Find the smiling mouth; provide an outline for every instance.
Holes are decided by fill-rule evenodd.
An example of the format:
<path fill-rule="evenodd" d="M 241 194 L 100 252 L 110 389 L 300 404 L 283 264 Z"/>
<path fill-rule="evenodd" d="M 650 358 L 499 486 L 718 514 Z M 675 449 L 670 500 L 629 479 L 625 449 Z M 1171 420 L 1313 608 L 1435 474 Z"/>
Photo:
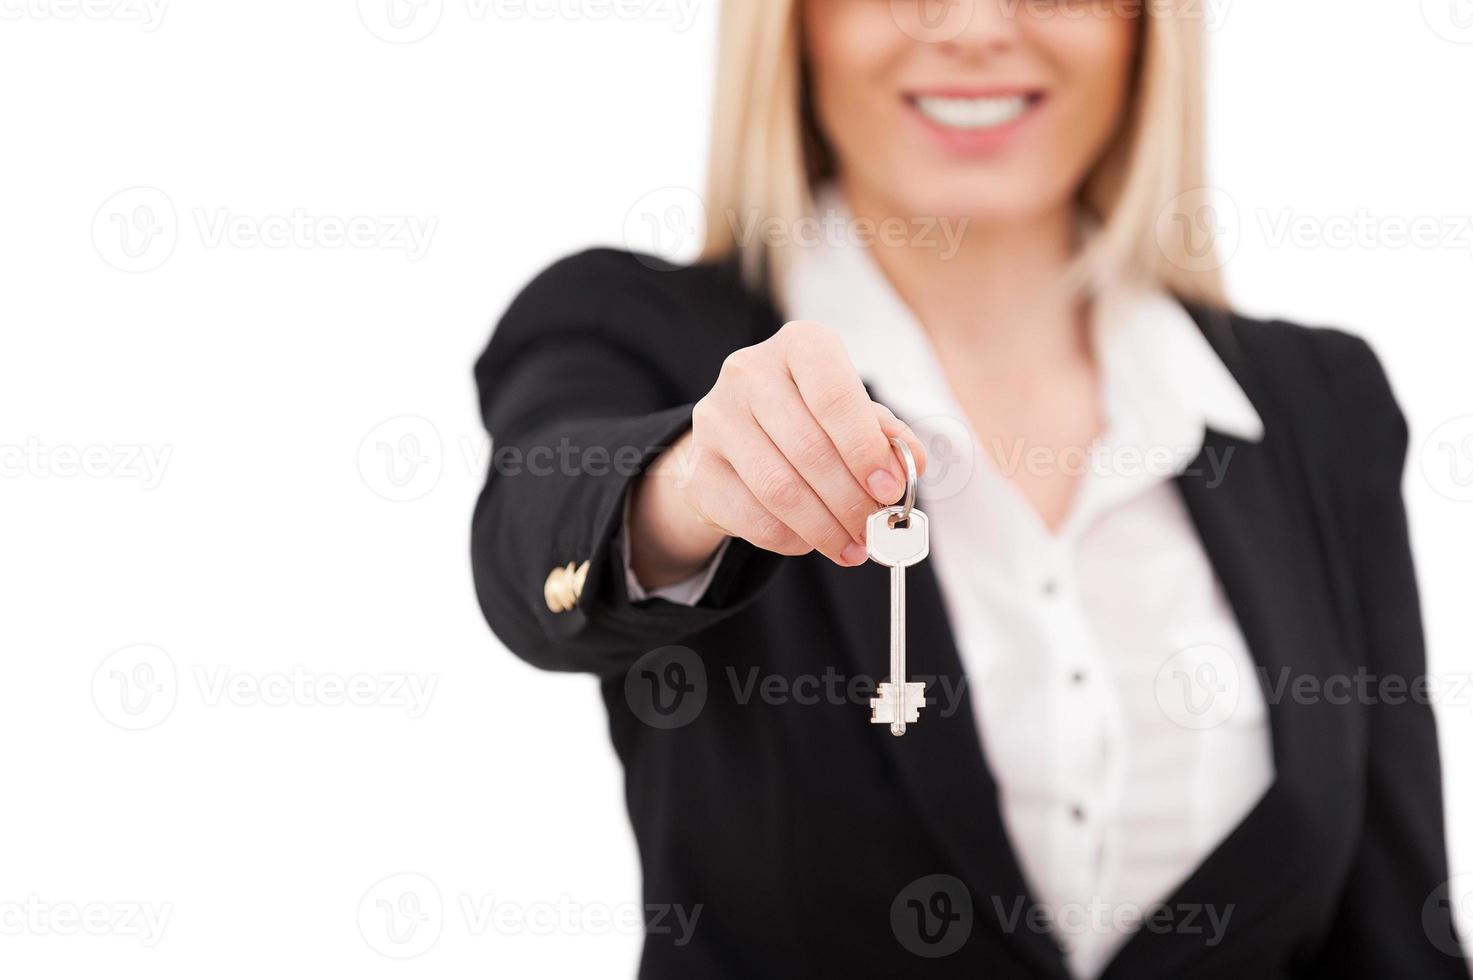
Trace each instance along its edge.
<path fill-rule="evenodd" d="M 982 131 L 1000 128 L 1018 120 L 1043 98 L 1041 93 L 1020 93 L 1003 96 L 968 97 L 919 95 L 909 97 L 909 101 L 925 119 L 934 124 L 949 129 L 964 131 Z"/>

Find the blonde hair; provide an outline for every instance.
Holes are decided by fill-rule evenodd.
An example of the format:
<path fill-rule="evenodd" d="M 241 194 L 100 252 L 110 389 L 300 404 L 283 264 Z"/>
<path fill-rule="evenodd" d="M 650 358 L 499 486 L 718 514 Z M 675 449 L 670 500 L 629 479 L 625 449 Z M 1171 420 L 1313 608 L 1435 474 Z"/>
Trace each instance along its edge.
<path fill-rule="evenodd" d="M 1177 227 L 1188 232 L 1211 204 L 1205 181 L 1205 112 L 1202 75 L 1203 23 L 1190 12 L 1193 0 L 1148 0 L 1138 3 L 1143 20 L 1131 101 L 1119 130 L 1081 186 L 1078 202 L 1097 227 L 1069 279 L 1070 288 L 1082 288 L 1106 275 L 1158 288 L 1183 298 L 1222 306 L 1224 293 L 1213 241 L 1194 249 Z M 740 252 L 744 274 L 754 287 L 781 281 L 786 259 L 780 251 L 758 244 L 742 248 L 729 214 L 790 222 L 811 212 L 813 186 L 829 165 L 804 83 L 799 0 L 723 0 L 721 14 L 719 63 L 706 202 L 709 221 L 703 259 L 725 260 Z"/>

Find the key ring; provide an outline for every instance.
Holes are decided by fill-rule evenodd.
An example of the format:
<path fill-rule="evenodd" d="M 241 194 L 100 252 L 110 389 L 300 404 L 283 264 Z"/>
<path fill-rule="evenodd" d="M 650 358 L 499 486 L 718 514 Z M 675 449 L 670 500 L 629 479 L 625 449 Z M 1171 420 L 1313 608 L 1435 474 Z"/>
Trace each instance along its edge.
<path fill-rule="evenodd" d="M 890 441 L 897 451 L 902 462 L 905 473 L 905 492 L 901 511 L 897 524 L 908 524 L 916 499 L 918 478 L 915 460 L 908 443 L 900 437 L 891 437 Z"/>

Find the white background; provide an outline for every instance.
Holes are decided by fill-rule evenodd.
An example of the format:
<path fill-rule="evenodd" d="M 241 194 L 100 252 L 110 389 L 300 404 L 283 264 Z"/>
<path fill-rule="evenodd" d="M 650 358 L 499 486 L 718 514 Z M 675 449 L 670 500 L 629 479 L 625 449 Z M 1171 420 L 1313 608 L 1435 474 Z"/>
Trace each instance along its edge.
<path fill-rule="evenodd" d="M 636 858 L 594 681 L 534 672 L 507 653 L 483 626 L 469 580 L 466 529 L 486 460 L 469 368 L 511 294 L 551 258 L 594 242 L 620 244 L 650 191 L 701 186 L 716 8 L 710 0 L 643 0 L 610 17 L 600 0 L 428 0 L 401 31 L 386 20 L 387 2 L 84 0 L 0 0 L 0 117 L 6 142 L 0 196 L 0 603 L 4 625 L 0 717 L 8 789 L 0 817 L 0 973 L 24 977 L 405 976 L 632 976 L 640 938 L 620 924 L 640 900 Z M 1211 14 L 1214 183 L 1226 193 L 1232 294 L 1246 312 L 1340 325 L 1368 336 L 1385 359 L 1415 429 L 1407 481 L 1434 671 L 1465 684 L 1473 671 L 1468 556 L 1473 545 L 1473 188 L 1466 94 L 1473 89 L 1473 10 L 1466 0 L 1216 2 Z M 1454 871 L 1473 873 L 1473 692 L 1441 709 Z M 386 936 L 381 900 L 420 899 L 417 933 Z M 1395 221 L 1432 220 L 1446 242 L 1399 246 Z M 334 703 L 333 683 L 370 685 L 362 703 Z M 68 909 L 99 917 L 94 936 L 67 925 Z M 307 230 L 285 240 L 268 237 L 293 215 Z M 132 916 L 141 908 L 165 918 L 161 937 Z M 339 227 L 353 218 L 362 239 L 341 245 Z M 279 690 L 295 677 L 330 686 Z"/>

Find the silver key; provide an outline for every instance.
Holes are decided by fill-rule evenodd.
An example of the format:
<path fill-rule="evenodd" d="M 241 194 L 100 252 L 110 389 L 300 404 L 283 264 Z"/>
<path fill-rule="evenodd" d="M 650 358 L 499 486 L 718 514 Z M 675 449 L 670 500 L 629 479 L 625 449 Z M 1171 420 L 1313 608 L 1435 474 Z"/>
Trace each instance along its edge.
<path fill-rule="evenodd" d="M 928 520 L 923 512 L 912 507 L 907 521 L 898 524 L 907 509 L 903 506 L 892 506 L 877 511 L 868 518 L 866 539 L 869 559 L 890 568 L 890 682 L 879 684 L 874 698 L 870 700 L 873 724 L 890 724 L 892 736 L 905 735 L 907 722 L 915 723 L 925 702 L 925 684 L 921 682 L 906 682 L 905 568 L 926 559 L 929 552 Z"/>

